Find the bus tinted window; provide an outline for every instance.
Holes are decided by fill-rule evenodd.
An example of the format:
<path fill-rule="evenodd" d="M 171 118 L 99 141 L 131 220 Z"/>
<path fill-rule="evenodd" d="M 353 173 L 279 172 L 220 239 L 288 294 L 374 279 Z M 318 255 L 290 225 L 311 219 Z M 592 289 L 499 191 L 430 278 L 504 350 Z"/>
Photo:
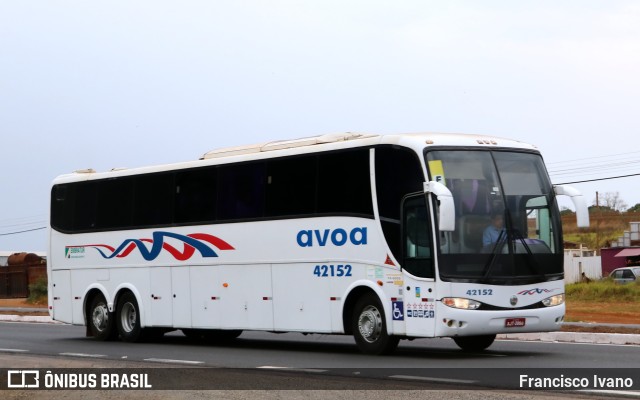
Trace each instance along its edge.
<path fill-rule="evenodd" d="M 257 163 L 249 163 L 219 167 L 218 209 L 217 216 L 219 220 L 226 220 L 258 218 L 264 216 L 265 182 L 266 179 L 265 162 L 259 162 Z"/>
<path fill-rule="evenodd" d="M 134 202 L 133 213 L 133 226 L 147 226 L 171 224 L 173 220 L 173 211 L 174 187 L 173 174 L 169 173 L 162 173 L 160 174 L 153 174 L 141 175 L 135 178 Z"/>
<path fill-rule="evenodd" d="M 133 179 L 129 177 L 124 178 L 109 179 L 99 182 L 97 193 L 97 204 L 96 229 L 120 229 L 124 227 L 132 226 Z"/>
<path fill-rule="evenodd" d="M 409 194 L 421 191 L 424 178 L 420 162 L 415 153 L 405 148 L 387 147 L 380 147 L 375 150 L 376 185 L 378 208 L 384 235 L 392 253 L 397 260 L 401 259 L 400 205 L 404 197 Z"/>
<path fill-rule="evenodd" d="M 82 231 L 96 229 L 97 184 L 94 182 L 84 182 L 70 185 L 70 194 L 73 194 L 74 198 L 70 203 L 71 207 L 73 207 L 73 222 L 72 229 Z"/>
<path fill-rule="evenodd" d="M 266 216 L 285 216 L 311 214 L 315 212 L 317 177 L 317 158 L 313 156 L 305 156 L 268 161 L 267 172 Z"/>
<path fill-rule="evenodd" d="M 217 171 L 215 167 L 209 167 L 177 172 L 175 184 L 176 184 L 175 191 L 176 195 L 175 204 L 175 223 L 193 223 L 205 221 L 215 221 L 216 203 L 216 193 Z"/>
<path fill-rule="evenodd" d="M 373 215 L 373 210 L 371 196 L 369 169 L 369 148 L 338 152 L 318 155 L 319 166 L 318 197 L 317 212 L 321 214 L 326 213 L 345 213 L 367 215 Z"/>
<path fill-rule="evenodd" d="M 73 197 L 69 193 L 69 185 L 57 185 L 52 188 L 51 199 L 51 208 L 50 212 L 51 218 L 51 225 L 66 230 L 72 230 L 73 207 L 70 203 Z"/>
<path fill-rule="evenodd" d="M 334 214 L 353 214 L 370 217 L 373 213 L 369 171 L 369 148 L 343 151 L 295 156 L 264 161 L 195 168 L 175 171 L 96 180 L 57 185 L 52 189 L 51 206 L 51 224 L 54 229 L 67 232 L 84 232 L 106 230 L 119 230 L 160 226 L 213 223 L 217 221 L 237 221 L 283 217 L 295 217 Z"/>

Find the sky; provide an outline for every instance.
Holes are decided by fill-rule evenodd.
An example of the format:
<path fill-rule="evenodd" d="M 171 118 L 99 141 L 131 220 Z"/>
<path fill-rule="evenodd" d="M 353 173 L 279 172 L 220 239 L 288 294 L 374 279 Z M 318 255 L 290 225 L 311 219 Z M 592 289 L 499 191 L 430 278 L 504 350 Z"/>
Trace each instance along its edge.
<path fill-rule="evenodd" d="M 105 170 L 194 160 L 214 148 L 340 132 L 398 133 L 403 132 L 457 132 L 501 136 L 535 144 L 543 154 L 554 184 L 640 172 L 640 3 L 632 0 L 490 1 L 267 0 L 96 1 L 0 0 L 0 250 L 46 251 L 47 230 L 5 235 L 47 225 L 50 182 L 58 175 L 85 168 Z M 629 206 L 640 203 L 640 175 L 628 178 L 576 184 L 591 204 L 597 193 L 617 192 Z"/>

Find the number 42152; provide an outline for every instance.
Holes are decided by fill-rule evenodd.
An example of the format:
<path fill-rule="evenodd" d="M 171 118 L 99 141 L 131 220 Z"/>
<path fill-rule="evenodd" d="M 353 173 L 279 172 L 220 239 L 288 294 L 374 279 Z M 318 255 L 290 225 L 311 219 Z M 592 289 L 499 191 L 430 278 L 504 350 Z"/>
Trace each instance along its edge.
<path fill-rule="evenodd" d="M 352 276 L 352 266 L 348 264 L 344 265 L 340 264 L 341 265 L 317 265 L 315 266 L 313 274 L 319 277 L 348 277 Z"/>

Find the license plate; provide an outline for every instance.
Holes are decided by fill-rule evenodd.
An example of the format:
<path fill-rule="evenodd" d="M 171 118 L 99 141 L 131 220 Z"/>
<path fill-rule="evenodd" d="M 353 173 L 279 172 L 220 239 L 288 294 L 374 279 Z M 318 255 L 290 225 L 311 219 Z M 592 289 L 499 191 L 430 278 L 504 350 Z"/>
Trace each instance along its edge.
<path fill-rule="evenodd" d="M 526 319 L 524 318 L 509 318 L 505 320 L 505 327 L 509 328 L 510 327 L 524 327 L 525 325 Z"/>

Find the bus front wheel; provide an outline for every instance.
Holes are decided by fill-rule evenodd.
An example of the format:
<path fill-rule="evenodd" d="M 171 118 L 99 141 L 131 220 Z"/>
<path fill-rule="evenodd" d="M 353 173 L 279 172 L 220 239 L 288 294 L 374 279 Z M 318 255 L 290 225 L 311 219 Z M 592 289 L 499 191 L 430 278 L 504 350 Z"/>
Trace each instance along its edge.
<path fill-rule="evenodd" d="M 140 314 L 137 301 L 134 295 L 130 292 L 126 292 L 119 299 L 116 311 L 116 324 L 121 340 L 127 342 L 135 342 L 140 340 L 142 336 L 142 331 L 140 323 Z"/>
<path fill-rule="evenodd" d="M 361 352 L 376 355 L 392 353 L 396 348 L 399 342 L 399 338 L 395 336 L 390 336 L 387 332 L 386 320 L 383 308 L 377 296 L 371 292 L 361 297 L 356 304 L 352 319 L 352 330 L 357 345 Z"/>
<path fill-rule="evenodd" d="M 466 336 L 458 337 L 454 337 L 453 339 L 458 346 L 464 351 L 469 352 L 476 352 L 486 350 L 494 341 L 497 335 L 493 335 Z"/>

